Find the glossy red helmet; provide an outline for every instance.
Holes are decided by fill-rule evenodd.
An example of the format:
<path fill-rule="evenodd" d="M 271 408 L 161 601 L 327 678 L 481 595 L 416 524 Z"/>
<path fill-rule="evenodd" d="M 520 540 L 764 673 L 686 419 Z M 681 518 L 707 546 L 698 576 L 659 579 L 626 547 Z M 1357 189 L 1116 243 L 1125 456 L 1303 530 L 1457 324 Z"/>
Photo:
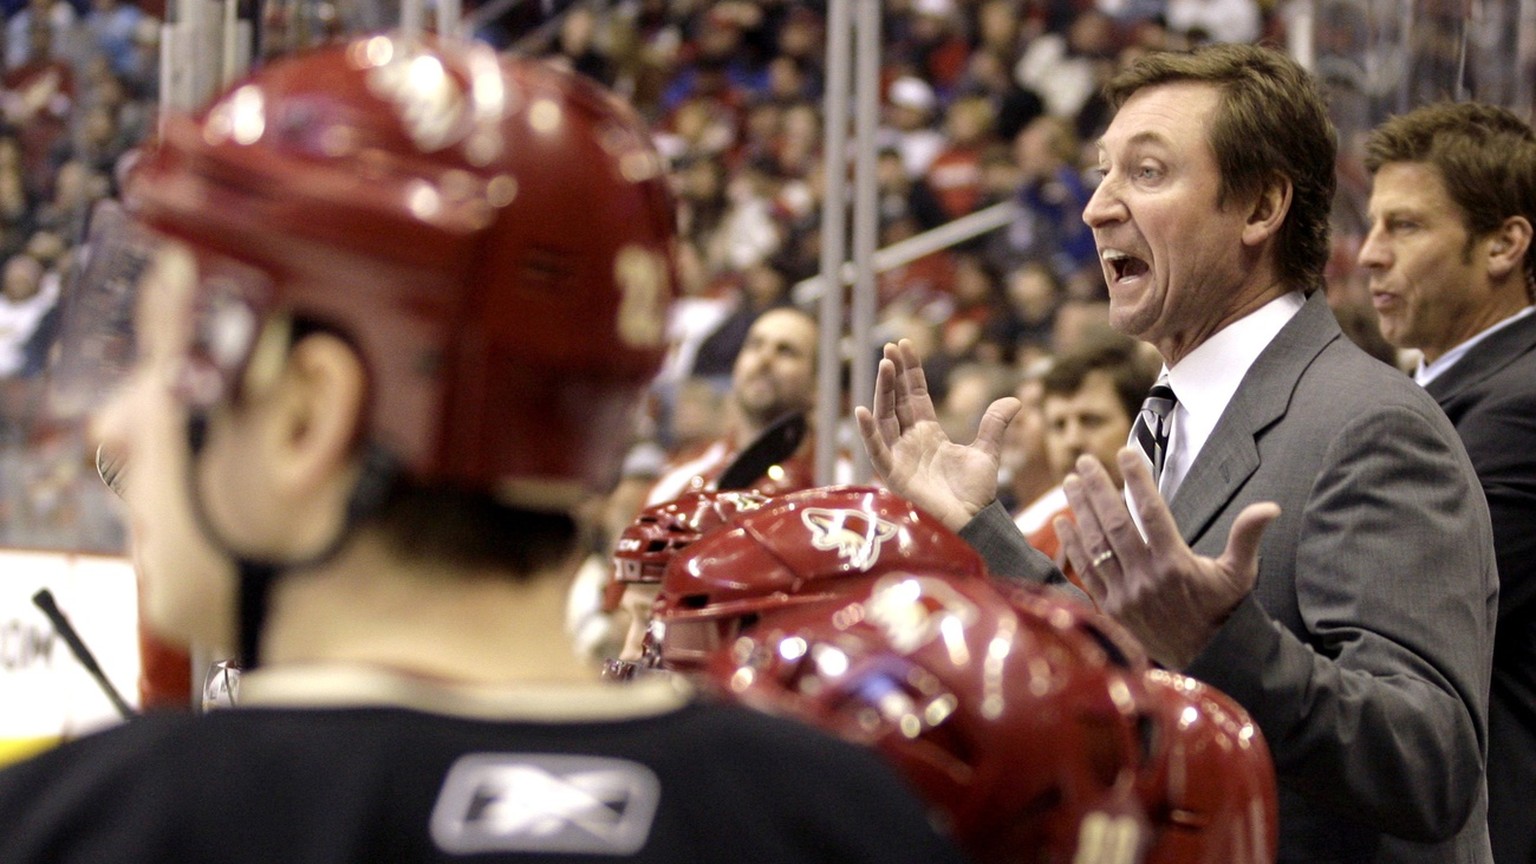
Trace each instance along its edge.
<path fill-rule="evenodd" d="M 1275 773 L 1266 741 L 1246 711 L 1224 693 L 1186 676 L 1163 670 L 1149 670 L 1143 681 L 1157 722 L 1152 751 L 1143 782 L 1143 794 L 1155 832 L 1155 842 L 1146 859 L 1149 864 L 1272 864 L 1277 858 L 1278 810 Z"/>
<path fill-rule="evenodd" d="M 792 715 L 881 751 L 916 788 L 960 845 L 979 862 L 1137 862 L 1151 837 L 1138 787 L 1144 750 L 1145 708 L 1139 673 L 1112 643 L 1081 626 L 1094 616 L 1041 598 L 1020 605 L 988 581 L 913 574 L 888 574 L 835 609 L 797 609 L 756 625 L 711 659 L 706 676 L 723 691 L 755 707 Z"/>
<path fill-rule="evenodd" d="M 624 530 L 615 545 L 613 570 L 605 600 L 605 609 L 611 611 L 626 584 L 660 584 L 666 564 L 679 552 L 708 532 L 727 523 L 739 514 L 760 508 L 770 501 L 767 496 L 754 492 L 728 491 L 700 491 L 686 493 L 671 501 L 645 508 Z"/>
<path fill-rule="evenodd" d="M 969 545 L 935 519 L 889 491 L 873 487 L 847 486 L 810 489 L 774 498 L 769 505 L 738 517 L 734 523 L 696 542 L 669 562 L 653 612 L 662 627 L 661 660 L 668 669 L 695 670 L 722 641 L 728 641 L 744 626 L 789 607 L 832 604 L 892 572 L 920 572 L 956 578 L 982 578 L 986 572 L 981 558 Z"/>
<path fill-rule="evenodd" d="M 639 607 L 650 605 L 660 585 L 666 564 L 679 552 L 709 532 L 729 523 L 736 515 L 763 507 L 771 499 L 755 492 L 721 491 L 688 492 L 674 500 L 645 508 L 620 536 L 613 555 L 614 565 L 609 583 L 605 587 L 601 608 L 610 615 L 619 611 L 631 586 L 649 586 L 649 592 L 638 596 L 627 612 L 630 617 L 624 648 L 619 657 L 605 659 L 604 675 L 615 680 L 630 680 L 644 670 L 661 668 L 659 638 L 652 632 L 650 616 Z"/>
<path fill-rule="evenodd" d="M 367 434 L 416 480 L 490 492 L 512 503 L 559 509 L 583 491 L 611 483 L 631 429 L 631 412 L 662 357 L 664 318 L 674 282 L 674 216 L 661 162 L 638 115 L 589 79 L 539 61 L 500 57 L 487 45 L 378 34 L 271 62 L 195 114 L 166 116 L 160 140 L 140 159 L 126 192 L 129 209 L 142 222 L 191 246 L 200 259 L 232 260 L 260 275 L 238 289 L 239 299 L 261 321 L 281 312 L 323 323 L 351 339 L 372 376 Z M 226 392 L 251 356 L 245 344 L 219 362 Z M 201 292 L 215 291 L 205 272 Z"/>

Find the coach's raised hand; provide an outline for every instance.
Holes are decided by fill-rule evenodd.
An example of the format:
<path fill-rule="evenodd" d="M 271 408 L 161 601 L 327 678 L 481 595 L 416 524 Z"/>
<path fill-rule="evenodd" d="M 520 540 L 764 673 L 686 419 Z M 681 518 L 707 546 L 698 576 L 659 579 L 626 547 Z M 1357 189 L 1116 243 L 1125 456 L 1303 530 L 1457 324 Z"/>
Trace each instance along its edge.
<path fill-rule="evenodd" d="M 958 530 L 997 496 L 1000 444 L 1004 429 L 1022 407 L 1018 400 L 1008 396 L 991 403 L 981 420 L 975 439 L 967 446 L 951 441 L 940 425 L 916 351 L 908 340 L 886 345 L 878 367 L 872 408 L 856 407 L 855 416 L 872 465 L 887 487 L 932 514 L 953 530 Z"/>

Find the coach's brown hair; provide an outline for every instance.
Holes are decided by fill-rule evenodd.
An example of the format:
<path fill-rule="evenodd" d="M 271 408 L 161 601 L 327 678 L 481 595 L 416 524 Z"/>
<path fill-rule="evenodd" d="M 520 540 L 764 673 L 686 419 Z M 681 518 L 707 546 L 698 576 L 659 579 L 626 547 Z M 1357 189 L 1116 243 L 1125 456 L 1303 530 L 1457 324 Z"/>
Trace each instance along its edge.
<path fill-rule="evenodd" d="M 1327 115 L 1325 100 L 1313 79 L 1300 65 L 1279 50 L 1250 44 L 1212 44 L 1187 52 L 1158 52 L 1141 56 L 1107 83 L 1104 93 L 1111 106 L 1117 108 L 1133 94 L 1146 87 L 1175 82 L 1199 82 L 1214 85 L 1222 94 L 1206 136 L 1221 172 L 1218 206 L 1225 206 L 1229 199 L 1248 200 L 1277 178 L 1288 179 L 1292 187 L 1291 206 L 1279 233 L 1277 264 L 1283 279 L 1309 292 L 1321 286 L 1323 269 L 1329 254 L 1330 214 L 1335 188 L 1336 133 Z"/>

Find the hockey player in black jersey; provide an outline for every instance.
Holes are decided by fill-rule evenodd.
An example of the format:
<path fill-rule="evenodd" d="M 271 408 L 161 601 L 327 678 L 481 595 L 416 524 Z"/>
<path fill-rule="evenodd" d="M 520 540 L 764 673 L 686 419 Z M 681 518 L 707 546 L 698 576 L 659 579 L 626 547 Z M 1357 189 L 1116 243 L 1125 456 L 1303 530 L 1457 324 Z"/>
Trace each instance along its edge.
<path fill-rule="evenodd" d="M 149 628 L 175 641 L 238 651 L 246 668 L 238 707 L 201 716 L 150 715 L 68 744 L 0 773 L 0 862 L 820 861 L 933 863 L 959 860 L 899 778 L 874 754 L 786 720 L 697 700 L 663 675 L 616 687 L 575 657 L 561 630 L 567 578 L 580 555 L 580 502 L 613 479 L 635 404 L 659 361 L 673 277 L 673 216 L 661 164 L 642 125 L 611 95 L 567 72 L 470 45 L 374 35 L 269 64 L 193 116 L 167 116 L 157 144 L 141 158 L 124 196 L 148 264 L 134 300 L 135 361 L 93 422 L 103 447 L 119 465 Z"/>

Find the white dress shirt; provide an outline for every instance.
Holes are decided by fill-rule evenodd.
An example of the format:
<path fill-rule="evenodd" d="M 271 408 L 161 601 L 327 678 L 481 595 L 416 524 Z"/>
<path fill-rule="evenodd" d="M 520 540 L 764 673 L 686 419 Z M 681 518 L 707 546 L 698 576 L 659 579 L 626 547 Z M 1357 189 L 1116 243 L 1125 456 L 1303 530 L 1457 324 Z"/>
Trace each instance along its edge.
<path fill-rule="evenodd" d="M 1215 333 L 1175 365 L 1164 369 L 1177 400 L 1172 416 L 1168 448 L 1159 484 L 1163 499 L 1170 500 L 1200 452 L 1253 363 L 1304 304 L 1305 298 L 1301 292 L 1295 291 L 1279 297 Z M 1127 499 L 1138 528 L 1143 527 L 1127 487 Z"/>

